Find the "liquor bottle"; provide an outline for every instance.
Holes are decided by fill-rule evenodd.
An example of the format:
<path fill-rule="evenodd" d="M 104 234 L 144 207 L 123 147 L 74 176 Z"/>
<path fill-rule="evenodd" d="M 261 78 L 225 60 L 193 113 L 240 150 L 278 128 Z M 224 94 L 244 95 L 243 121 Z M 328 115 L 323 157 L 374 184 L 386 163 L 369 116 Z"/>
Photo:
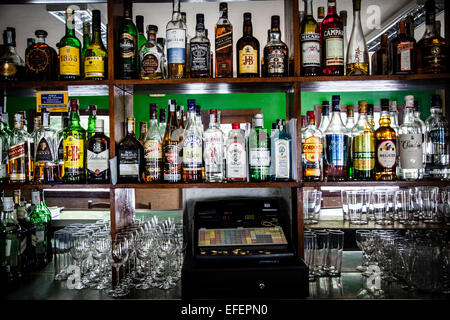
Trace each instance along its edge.
<path fill-rule="evenodd" d="M 359 116 L 358 121 L 351 132 L 352 142 L 352 163 L 354 170 L 354 180 L 375 180 L 375 141 L 374 130 L 367 117 L 367 103 L 361 103 L 359 107 Z"/>
<path fill-rule="evenodd" d="M 61 130 L 57 132 L 58 146 L 57 152 L 58 160 L 58 165 L 59 179 L 61 182 L 64 175 L 64 129 L 68 128 L 69 124 L 69 118 L 67 115 L 63 115 L 61 120 L 62 124 L 61 126 Z"/>
<path fill-rule="evenodd" d="M 191 37 L 188 31 L 187 26 L 187 16 L 186 12 L 181 12 L 181 19 L 186 27 L 186 39 L 185 62 L 186 60 L 185 69 L 185 76 L 186 78 L 190 78 L 190 43 Z"/>
<path fill-rule="evenodd" d="M 307 111 L 308 124 L 302 134 L 302 156 L 303 178 L 304 181 L 321 181 L 323 178 L 323 133 L 316 127 L 315 122 L 315 118 L 314 111 Z"/>
<path fill-rule="evenodd" d="M 25 54 L 25 58 L 26 76 L 28 80 L 39 81 L 48 81 L 56 79 L 56 75 L 57 55 L 56 51 L 44 42 L 47 36 L 47 32 L 44 30 L 36 30 L 35 33 L 36 38 L 36 42 L 34 45 L 27 47 Z"/>
<path fill-rule="evenodd" d="M 38 116 L 34 118 L 34 130 L 30 135 L 30 153 L 31 165 L 32 175 L 31 175 L 29 180 L 30 182 L 36 180 L 34 179 L 35 167 L 35 151 L 37 146 L 35 141 L 37 136 L 38 131 L 39 131 L 42 126 L 41 116 Z"/>
<path fill-rule="evenodd" d="M 96 127 L 97 115 L 96 117 L 97 110 L 97 106 L 95 105 L 89 105 L 88 109 L 89 111 L 88 124 L 88 128 L 86 131 L 87 140 L 96 133 Z"/>
<path fill-rule="evenodd" d="M 313 17 L 312 10 L 312 0 L 305 0 L 305 16 L 300 27 L 300 35 L 301 57 L 301 76 L 316 76 L 321 75 L 321 54 L 320 33 L 320 29 L 318 24 Z"/>
<path fill-rule="evenodd" d="M 248 140 L 249 164 L 249 172 L 251 181 L 268 181 L 270 177 L 269 175 L 270 171 L 270 144 L 269 135 L 267 131 L 264 127 L 263 114 L 256 114 L 253 119 L 253 126 L 249 134 Z"/>
<path fill-rule="evenodd" d="M 237 77 L 260 77 L 260 67 L 259 63 L 260 59 L 260 46 L 259 42 L 253 35 L 251 17 L 251 13 L 247 12 L 244 15 L 243 31 L 243 35 L 238 41 L 236 45 L 237 69 Z"/>
<path fill-rule="evenodd" d="M 22 80 L 24 75 L 25 69 L 25 65 L 23 60 L 17 53 L 16 49 L 15 32 L 15 28 L 7 27 L 3 34 L 3 42 L 5 48 L 0 56 L 0 81 L 13 81 Z"/>
<path fill-rule="evenodd" d="M 371 124 L 375 131 L 379 127 L 375 124 L 374 117 L 374 105 L 372 104 L 367 104 L 367 118 L 370 124 Z"/>
<path fill-rule="evenodd" d="M 86 130 L 80 125 L 79 108 L 79 103 L 77 99 L 71 99 L 70 104 L 70 110 L 69 126 L 63 130 L 64 166 L 64 170 L 63 183 L 86 183 Z"/>
<path fill-rule="evenodd" d="M 99 184 L 108 184 L 110 180 L 109 156 L 110 140 L 104 133 L 104 119 L 98 119 L 95 124 L 95 131 L 94 135 L 89 138 L 87 142 L 87 179 L 88 183 Z"/>
<path fill-rule="evenodd" d="M 34 38 L 27 38 L 27 44 L 26 48 L 32 47 L 35 43 L 36 43 Z"/>
<path fill-rule="evenodd" d="M 140 48 L 139 54 L 140 68 L 140 79 L 162 79 L 164 76 L 164 53 L 161 47 L 157 45 L 156 38 L 158 27 L 155 25 L 147 25 L 147 34 L 148 40 Z"/>
<path fill-rule="evenodd" d="M 23 114 L 17 113 L 14 116 L 14 128 L 11 133 L 8 154 L 8 167 L 9 183 L 24 183 L 29 182 L 30 142 L 30 135 L 23 129 L 24 123 Z"/>
<path fill-rule="evenodd" d="M 179 154 L 182 152 L 183 130 L 179 126 L 176 114 L 176 100 L 169 100 L 169 118 L 167 124 L 163 142 L 164 170 L 163 178 L 164 182 L 168 182 L 175 183 L 180 182 L 182 178 L 181 176 L 182 154 Z"/>
<path fill-rule="evenodd" d="M 343 38 L 344 56 L 344 65 L 347 65 L 347 57 L 348 45 L 347 26 L 347 11 L 345 10 L 343 10 L 339 12 L 339 16 L 341 17 L 343 24 Z M 345 72 L 346 74 L 346 69 Z"/>
<path fill-rule="evenodd" d="M 232 123 L 232 130 L 229 132 L 226 143 L 226 177 L 228 182 L 240 182 L 247 181 L 247 153 L 246 142 L 243 130 L 240 129 L 240 123 Z"/>
<path fill-rule="evenodd" d="M 342 19 L 336 13 L 336 0 L 328 0 L 328 10 L 327 15 L 323 21 L 321 29 L 322 53 L 322 71 L 323 75 L 337 76 L 344 75 L 344 45 L 343 39 L 344 35 Z"/>
<path fill-rule="evenodd" d="M 350 38 L 349 40 L 346 58 L 346 75 L 369 75 L 369 56 L 367 47 L 362 28 L 360 12 L 361 8 L 361 0 L 353 0 L 353 26 Z"/>
<path fill-rule="evenodd" d="M 287 130 L 286 123 L 284 119 L 277 119 L 275 134 L 273 135 L 271 134 L 270 142 L 271 148 L 271 167 L 270 176 L 272 180 L 277 181 L 287 181 L 291 179 L 291 171 L 292 165 L 291 161 L 292 147 L 292 138 Z"/>
<path fill-rule="evenodd" d="M 383 34 L 380 38 L 380 47 L 372 56 L 372 75 L 386 75 L 390 74 L 390 56 L 388 44 L 388 34 Z"/>
<path fill-rule="evenodd" d="M 186 49 L 187 45 L 186 26 L 181 17 L 180 10 L 180 0 L 173 0 L 173 8 L 172 19 L 167 23 L 166 30 L 166 43 L 167 49 L 168 71 L 168 78 L 184 78 L 186 74 Z"/>
<path fill-rule="evenodd" d="M 33 249 L 34 249 L 33 257 L 37 268 L 41 268 L 45 266 L 47 262 L 47 229 L 48 227 L 46 217 L 40 206 L 40 196 L 39 191 L 32 191 L 32 197 L 31 195 L 33 209 L 29 216 L 29 222 L 33 225 L 34 229 Z"/>
<path fill-rule="evenodd" d="M 206 35 L 204 20 L 204 14 L 196 14 L 196 35 L 190 41 L 189 45 L 190 49 L 189 51 L 190 77 L 193 78 L 204 78 L 210 76 L 210 42 Z"/>
<path fill-rule="evenodd" d="M 37 183 L 54 183 L 59 181 L 59 179 L 57 149 L 57 134 L 55 130 L 50 127 L 50 114 L 46 108 L 41 108 L 41 121 L 42 125 L 40 129 L 36 131 L 36 135 L 34 141 L 35 148 L 34 153 L 34 181 Z"/>
<path fill-rule="evenodd" d="M 24 197 L 21 197 L 21 190 L 14 190 L 14 207 L 16 218 L 21 230 L 20 235 L 20 243 L 19 254 L 20 268 L 23 274 L 30 269 L 31 257 L 30 251 L 31 247 L 31 229 L 27 221 L 26 202 L 24 201 Z"/>
<path fill-rule="evenodd" d="M 77 80 L 81 79 L 81 43 L 75 34 L 75 17 L 74 10 L 69 6 L 66 10 L 66 29 L 65 36 L 60 40 L 59 45 L 59 80 Z"/>
<path fill-rule="evenodd" d="M 201 117 L 201 106 L 199 105 L 195 105 L 195 110 L 196 118 L 195 116 L 196 125 L 199 130 L 203 139 L 204 136 L 204 129 Z"/>
<path fill-rule="evenodd" d="M 157 43 L 163 53 L 163 78 L 167 78 L 168 76 L 168 64 L 167 60 L 166 51 L 165 38 L 159 37 L 157 39 Z"/>
<path fill-rule="evenodd" d="M 9 141 L 10 137 L 9 135 L 4 128 L 4 124 L 0 122 L 0 184 L 6 184 L 8 181 L 8 159 Z"/>
<path fill-rule="evenodd" d="M 422 130 L 420 124 L 417 123 L 414 118 L 414 97 L 410 95 L 405 97 L 405 106 L 406 110 L 404 115 L 403 124 L 399 127 L 398 144 L 398 153 L 399 159 L 397 163 L 400 165 L 400 172 L 402 180 L 413 181 L 423 179 L 424 171 L 422 136 Z"/>
<path fill-rule="evenodd" d="M 394 130 L 396 133 L 396 135 L 398 135 L 399 123 L 398 118 L 397 101 L 393 100 L 395 101 L 390 101 L 389 112 L 390 119 L 391 123 L 390 125 Z"/>
<path fill-rule="evenodd" d="M 126 135 L 120 142 L 118 148 L 118 179 L 119 183 L 141 183 L 142 179 L 144 150 L 142 145 L 136 138 L 134 130 L 135 124 L 135 119 L 132 117 L 128 117 L 126 124 Z"/>
<path fill-rule="evenodd" d="M 330 116 L 329 114 L 330 110 L 329 101 L 322 101 L 321 117 L 321 121 L 318 129 L 323 133 L 325 132 L 330 122 Z"/>
<path fill-rule="evenodd" d="M 166 114 L 166 109 L 164 108 L 160 109 L 159 110 L 159 127 L 161 136 L 163 139 L 167 125 Z"/>
<path fill-rule="evenodd" d="M 145 138 L 147 131 L 147 127 L 148 123 L 146 121 L 143 121 L 139 122 L 139 141 L 143 146 L 144 144 Z"/>
<path fill-rule="evenodd" d="M 349 151 L 349 138 L 348 133 L 342 121 L 340 114 L 340 96 L 334 95 L 332 98 L 332 114 L 330 122 L 324 133 L 325 138 L 324 143 L 325 167 L 325 174 L 324 179 L 327 181 L 342 181 L 347 179 L 348 173 L 348 161 L 347 159 Z"/>
<path fill-rule="evenodd" d="M 51 262 L 53 253 L 52 248 L 52 244 L 51 240 L 53 237 L 53 235 L 51 227 L 52 221 L 51 212 L 47 206 L 44 199 L 44 193 L 45 192 L 41 191 L 39 192 L 40 196 L 40 207 L 45 217 L 47 226 L 46 229 L 46 245 L 47 243 L 46 250 L 46 260 L 47 262 Z"/>
<path fill-rule="evenodd" d="M 140 15 L 136 15 L 136 26 L 138 34 L 137 46 L 137 50 L 139 53 L 143 45 L 147 43 L 147 38 L 145 37 L 144 30 L 144 16 Z M 156 43 L 156 38 L 155 41 Z"/>
<path fill-rule="evenodd" d="M 390 124 L 391 122 L 389 112 L 389 99 L 381 99 L 381 108 L 380 127 L 375 132 L 375 176 L 376 180 L 396 180 L 397 149 L 396 138 L 396 133 Z"/>
<path fill-rule="evenodd" d="M 416 122 L 420 125 L 422 134 L 422 139 L 423 149 L 422 147 L 423 153 L 423 160 L 425 166 L 426 160 L 426 150 L 425 146 L 426 136 L 425 136 L 427 132 L 425 122 L 422 120 L 420 115 L 421 115 L 419 103 L 416 99 L 414 102 L 414 116 L 415 122 Z M 424 176 L 427 172 L 424 171 Z"/>
<path fill-rule="evenodd" d="M 137 78 L 138 70 L 138 31 L 133 21 L 132 8 L 132 0 L 124 0 L 124 17 L 119 29 L 118 54 L 118 61 L 117 65 L 119 78 L 124 79 L 133 79 Z"/>
<path fill-rule="evenodd" d="M 417 63 L 418 73 L 446 73 L 448 69 L 447 67 L 448 53 L 448 42 L 438 34 L 435 25 L 435 0 L 427 0 L 425 4 L 426 16 L 426 27 L 424 35 L 417 45 Z"/>
<path fill-rule="evenodd" d="M 182 165 L 183 179 L 184 182 L 202 182 L 203 149 L 202 151 L 203 144 L 202 137 L 202 133 L 200 129 L 197 125 L 195 106 L 195 100 L 189 98 L 188 103 L 188 122 L 184 132 L 183 149 L 183 161 Z"/>
<path fill-rule="evenodd" d="M 91 26 L 90 22 L 85 21 L 87 22 L 83 22 L 83 43 L 81 51 L 81 57 L 83 62 L 84 60 L 85 54 L 88 48 L 91 43 L 91 39 L 90 34 Z"/>
<path fill-rule="evenodd" d="M 356 123 L 355 124 L 354 114 L 354 110 L 352 105 L 348 105 L 346 111 L 346 113 L 347 117 L 345 126 L 348 132 L 351 133 Z"/>
<path fill-rule="evenodd" d="M 448 122 L 442 114 L 442 103 L 440 95 L 435 94 L 431 98 L 431 115 L 425 120 L 426 128 L 426 140 L 425 144 L 426 154 L 426 166 L 427 176 L 433 179 L 438 179 L 442 180 L 450 178 L 450 145 L 448 129 Z"/>
<path fill-rule="evenodd" d="M 219 6 L 220 8 L 219 18 L 215 26 L 215 78 L 233 78 L 233 27 L 231 23 L 228 18 L 228 7 L 226 2 L 221 2 Z"/>
<path fill-rule="evenodd" d="M 92 22 L 93 22 L 92 27 L 93 32 L 92 39 L 92 43 L 88 47 L 84 55 L 84 78 L 87 80 L 103 80 L 108 78 L 108 61 L 107 63 L 108 56 L 107 51 L 103 43 L 101 35 L 101 16 L 99 10 L 92 10 L 93 17 Z"/>
<path fill-rule="evenodd" d="M 178 124 L 180 129 L 184 129 L 185 128 L 184 113 L 184 106 L 180 106 L 178 105 L 176 109 L 177 110 L 176 113 Z"/>
<path fill-rule="evenodd" d="M 204 149 L 205 177 L 205 182 L 222 182 L 224 177 L 223 173 L 223 169 L 224 139 L 223 133 L 218 125 L 217 118 L 217 109 L 210 109 L 210 120 L 208 129 L 204 132 Z"/>
<path fill-rule="evenodd" d="M 413 74 L 417 72 L 416 63 L 417 59 L 416 54 L 416 42 L 414 38 L 406 34 L 405 21 L 400 21 L 398 25 L 399 25 L 399 32 L 396 38 L 392 40 L 392 70 L 393 74 Z"/>
<path fill-rule="evenodd" d="M 319 34 L 321 34 L 321 31 L 322 23 L 325 17 L 325 7 L 321 6 L 320 5 L 317 9 L 317 22 L 319 29 Z"/>
<path fill-rule="evenodd" d="M 143 182 L 157 182 L 161 181 L 162 175 L 162 160 L 163 162 L 162 153 L 162 139 L 160 133 L 158 124 L 157 115 L 158 108 L 156 104 L 150 104 L 150 122 L 149 129 L 146 134 L 144 140 L 144 163 Z"/>
<path fill-rule="evenodd" d="M 415 39 L 414 33 L 415 34 L 414 30 L 415 30 L 414 18 L 412 15 L 408 15 L 405 20 L 406 34 L 414 39 Z"/>
<path fill-rule="evenodd" d="M 289 75 L 288 71 L 289 65 L 288 61 L 289 55 L 289 51 L 287 45 L 281 41 L 280 21 L 280 17 L 276 15 L 271 17 L 271 28 L 269 34 L 269 40 L 267 44 L 264 48 L 264 63 L 266 71 L 266 76 L 271 77 L 284 77 Z"/>

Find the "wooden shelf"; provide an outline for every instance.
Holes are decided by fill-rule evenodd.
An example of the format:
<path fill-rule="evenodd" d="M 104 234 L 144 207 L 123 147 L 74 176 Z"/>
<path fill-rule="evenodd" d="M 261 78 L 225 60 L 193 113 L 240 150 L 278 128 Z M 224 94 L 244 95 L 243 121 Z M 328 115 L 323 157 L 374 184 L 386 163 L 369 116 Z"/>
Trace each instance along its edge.
<path fill-rule="evenodd" d="M 450 225 L 447 225 L 443 223 L 435 223 L 437 224 L 420 222 L 416 225 L 405 225 L 395 222 L 391 225 L 379 225 L 372 221 L 365 225 L 360 225 L 350 224 L 349 221 L 337 220 L 332 220 L 328 221 L 326 220 L 324 221 L 320 221 L 316 224 L 312 224 L 304 225 L 305 229 L 338 229 L 357 230 L 361 229 L 374 230 L 382 230 L 386 229 L 397 230 L 421 230 L 444 229 L 450 229 Z"/>
<path fill-rule="evenodd" d="M 310 187 L 314 188 L 323 187 L 381 187 L 383 186 L 388 187 L 392 187 L 396 186 L 401 187 L 429 186 L 437 186 L 441 187 L 450 186 L 450 181 L 432 180 L 422 180 L 420 181 L 346 181 L 314 182 L 304 182 L 300 183 L 300 187 Z"/>
<path fill-rule="evenodd" d="M 37 190 L 50 189 L 55 189 L 53 190 L 62 189 L 109 189 L 113 186 L 109 184 L 65 184 L 59 183 L 57 184 L 12 184 L 0 185 L 0 190 L 13 190 L 15 189 L 28 190 L 39 189 Z"/>

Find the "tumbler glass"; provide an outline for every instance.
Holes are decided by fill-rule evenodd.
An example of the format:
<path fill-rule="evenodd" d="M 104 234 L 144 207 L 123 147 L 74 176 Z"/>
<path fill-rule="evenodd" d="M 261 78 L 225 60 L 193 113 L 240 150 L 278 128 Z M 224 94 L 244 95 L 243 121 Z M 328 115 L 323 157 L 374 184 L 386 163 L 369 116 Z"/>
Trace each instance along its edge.
<path fill-rule="evenodd" d="M 329 240 L 327 260 L 328 275 L 333 277 L 336 276 L 340 276 L 341 273 L 342 259 L 344 240 L 344 232 L 339 230 L 329 230 Z"/>
<path fill-rule="evenodd" d="M 305 225 L 311 224 L 315 224 L 319 222 L 320 205 L 321 201 L 321 195 L 322 195 L 321 191 L 313 190 L 305 190 L 303 194 L 304 221 Z"/>
<path fill-rule="evenodd" d="M 313 281 L 316 279 L 316 275 L 314 274 L 315 264 L 315 257 L 317 245 L 317 235 L 311 232 L 309 233 L 305 233 L 304 236 L 304 252 L 305 262 L 308 267 L 309 271 L 309 281 Z"/>
<path fill-rule="evenodd" d="M 438 218 L 437 209 L 437 205 L 438 197 L 437 199 L 438 192 L 438 188 L 434 187 L 424 187 L 421 189 L 421 193 L 423 205 L 423 212 L 424 222 L 427 223 L 435 223 L 439 222 Z"/>
<path fill-rule="evenodd" d="M 368 223 L 367 219 L 367 215 L 363 215 L 364 192 L 365 191 L 348 191 L 347 196 L 348 194 L 349 214 L 350 220 L 350 224 L 354 224 L 359 225 Z"/>
<path fill-rule="evenodd" d="M 374 207 L 374 209 L 375 223 L 379 225 L 385 225 L 390 224 L 392 223 L 388 216 L 387 210 L 388 208 L 388 200 L 387 193 L 384 191 L 376 191 L 372 193 L 372 200 Z"/>
<path fill-rule="evenodd" d="M 349 215 L 348 198 L 348 191 L 346 190 L 341 190 L 341 200 L 343 213 L 343 217 L 344 221 L 346 221 L 350 220 Z"/>
<path fill-rule="evenodd" d="M 315 230 L 314 233 L 316 234 L 317 242 L 317 247 L 315 255 L 314 266 L 314 274 L 317 276 L 326 276 L 328 271 L 327 262 L 328 251 L 329 239 L 329 232 L 325 230 Z"/>

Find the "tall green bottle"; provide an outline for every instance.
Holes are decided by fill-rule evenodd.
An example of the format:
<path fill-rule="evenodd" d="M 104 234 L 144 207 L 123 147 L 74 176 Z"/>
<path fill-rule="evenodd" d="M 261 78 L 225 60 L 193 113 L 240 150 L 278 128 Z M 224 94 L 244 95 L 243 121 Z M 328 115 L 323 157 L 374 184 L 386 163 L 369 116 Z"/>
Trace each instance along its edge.
<path fill-rule="evenodd" d="M 124 3 L 124 15 L 122 23 L 119 29 L 118 53 L 118 63 L 117 65 L 119 78 L 126 79 L 133 79 L 137 78 L 138 54 L 138 32 L 132 18 L 132 0 L 126 0 Z"/>
<path fill-rule="evenodd" d="M 73 8 L 68 7 L 66 11 L 66 33 L 64 37 L 60 40 L 59 45 L 59 76 L 60 80 L 77 80 L 81 79 L 81 43 L 79 39 L 75 36 L 75 32 L 74 28 L 75 24 L 75 17 Z"/>
<path fill-rule="evenodd" d="M 88 127 L 86 137 L 86 141 L 95 134 L 96 115 L 97 110 L 97 106 L 95 105 L 89 105 L 89 110 Z"/>
<path fill-rule="evenodd" d="M 29 222 L 34 226 L 35 230 L 34 251 L 33 255 L 36 267 L 39 268 L 43 266 L 47 263 L 47 240 L 48 229 L 47 220 L 45 214 L 42 210 L 40 204 L 40 198 L 39 191 L 32 191 L 32 203 L 33 209 L 29 217 Z"/>

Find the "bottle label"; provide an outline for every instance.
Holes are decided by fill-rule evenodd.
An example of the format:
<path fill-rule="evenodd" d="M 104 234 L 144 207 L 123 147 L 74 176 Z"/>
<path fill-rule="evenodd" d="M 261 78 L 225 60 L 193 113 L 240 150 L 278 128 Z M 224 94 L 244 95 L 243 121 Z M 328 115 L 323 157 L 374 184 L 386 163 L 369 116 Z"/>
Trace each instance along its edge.
<path fill-rule="evenodd" d="M 402 169 L 423 169 L 423 157 L 422 134 L 400 134 L 399 137 L 399 143 L 400 163 Z"/>
<path fill-rule="evenodd" d="M 302 151 L 307 162 L 315 163 L 320 161 L 322 154 L 323 146 L 321 141 L 319 137 L 314 136 L 313 136 L 306 138 L 303 144 L 302 145 Z"/>
<path fill-rule="evenodd" d="M 205 147 L 204 156 L 205 166 L 213 166 L 215 169 L 218 166 L 222 165 L 223 157 L 222 139 L 219 138 L 221 137 L 215 136 L 206 136 L 205 139 Z M 212 171 L 216 172 L 213 168 Z"/>
<path fill-rule="evenodd" d="M 40 243 L 44 242 L 45 238 L 45 231 L 43 230 L 36 230 L 35 239 L 35 245 Z"/>
<path fill-rule="evenodd" d="M 28 52 L 25 57 L 26 65 L 29 71 L 33 73 L 37 73 L 45 71 L 48 67 L 50 63 L 51 59 L 49 51 L 38 47 L 30 50 Z"/>
<path fill-rule="evenodd" d="M 252 46 L 248 45 L 246 45 L 240 50 L 239 51 L 239 59 L 240 73 L 244 74 L 249 73 L 258 73 L 258 62 L 259 64 L 257 50 L 255 50 Z"/>
<path fill-rule="evenodd" d="M 325 57 L 325 66 L 344 66 L 344 46 L 343 41 L 344 31 L 341 29 L 328 29 L 324 31 L 325 48 L 326 52 Z"/>
<path fill-rule="evenodd" d="M 216 35 L 215 42 L 215 48 L 216 52 L 219 51 L 220 51 L 228 47 L 232 46 L 233 43 L 232 38 L 232 31 L 230 31 L 220 35 Z"/>
<path fill-rule="evenodd" d="M 181 181 L 181 164 L 179 160 L 180 159 L 179 155 L 178 144 L 168 144 L 164 149 L 164 181 Z"/>
<path fill-rule="evenodd" d="M 118 174 L 122 177 L 126 176 L 129 177 L 134 177 L 139 176 L 139 167 L 140 163 L 139 154 L 138 150 L 119 150 L 119 170 L 120 174 Z"/>
<path fill-rule="evenodd" d="M 282 50 L 278 49 L 273 49 L 267 56 L 267 70 L 268 74 L 282 74 L 286 71 L 285 70 L 286 67 L 284 63 L 285 57 L 286 59 L 285 54 Z"/>
<path fill-rule="evenodd" d="M 423 59 L 423 65 L 425 69 L 433 69 L 431 70 L 437 69 L 439 70 L 443 69 L 447 62 L 447 58 L 446 51 L 445 47 L 441 44 L 432 44 L 434 45 L 427 46 L 424 48 Z"/>
<path fill-rule="evenodd" d="M 80 52 L 79 48 L 75 48 L 70 46 L 65 46 L 59 49 L 60 55 L 60 75 L 69 75 L 80 76 Z"/>
<path fill-rule="evenodd" d="M 210 48 L 208 44 L 192 44 L 191 42 L 190 51 L 191 59 L 190 63 L 191 71 L 198 71 L 209 72 L 209 62 L 208 64 L 210 57 Z"/>
<path fill-rule="evenodd" d="M 9 77 L 13 76 L 17 73 L 17 69 L 15 65 L 13 63 L 5 62 L 1 64 L 0 71 L 0 75 L 2 75 L 4 77 Z"/>
<path fill-rule="evenodd" d="M 302 58 L 301 67 L 320 67 L 321 65 L 320 39 L 320 34 L 316 33 L 307 33 L 301 35 L 301 42 Z"/>
<path fill-rule="evenodd" d="M 429 131 L 429 136 L 432 142 L 433 143 L 440 144 L 444 144 L 448 143 L 449 133 L 448 129 L 443 127 L 441 128 L 440 128 L 432 130 Z"/>
<path fill-rule="evenodd" d="M 155 55 L 151 54 L 147 54 L 142 60 L 141 65 L 142 71 L 147 74 L 154 74 L 160 72 L 160 66 L 158 58 Z"/>
<path fill-rule="evenodd" d="M 103 151 L 98 153 L 88 150 L 87 153 L 87 167 L 88 171 L 89 171 L 97 175 L 98 175 L 107 170 L 108 170 L 109 166 L 109 149 L 107 149 Z"/>
<path fill-rule="evenodd" d="M 39 142 L 35 151 L 35 162 L 42 162 L 53 161 L 53 155 L 50 146 L 45 138 L 42 138 Z"/>
<path fill-rule="evenodd" d="M 347 164 L 347 152 L 348 136 L 341 134 L 331 134 L 326 136 L 326 142 L 327 148 L 326 152 L 328 165 L 335 166 L 343 166 Z"/>
<path fill-rule="evenodd" d="M 83 169 L 84 165 L 84 139 L 79 139 L 73 136 L 69 136 L 63 141 L 64 147 L 64 164 L 65 170 L 72 170 Z"/>
<path fill-rule="evenodd" d="M 238 142 L 233 142 L 227 146 L 226 155 L 226 172 L 227 178 L 232 179 L 247 179 L 247 174 L 246 169 L 247 167 L 245 146 Z"/>
<path fill-rule="evenodd" d="M 183 170 L 201 170 L 202 166 L 202 141 L 201 137 L 191 135 L 184 138 L 183 144 Z"/>
<path fill-rule="evenodd" d="M 20 158 L 24 158 L 26 157 L 27 149 L 27 144 L 26 142 L 22 142 L 22 143 L 10 147 L 8 153 L 9 161 L 15 160 Z"/>
<path fill-rule="evenodd" d="M 86 78 L 97 77 L 104 77 L 105 72 L 105 61 L 103 57 L 95 56 L 91 57 L 85 57 L 84 62 L 84 68 L 85 76 Z"/>
<path fill-rule="evenodd" d="M 413 48 L 413 42 L 409 41 L 405 42 L 400 42 L 397 47 L 397 54 L 400 55 L 400 71 L 411 71 L 412 67 L 411 60 L 411 51 Z"/>
<path fill-rule="evenodd" d="M 378 143 L 377 150 L 377 160 L 379 165 L 383 168 L 387 169 L 391 169 L 395 167 L 396 165 L 396 158 L 397 154 L 396 149 L 396 144 L 394 140 L 382 140 Z"/>
<path fill-rule="evenodd" d="M 279 139 L 275 143 L 275 178 L 281 178 L 286 179 L 290 178 L 290 149 L 289 140 Z"/>
<path fill-rule="evenodd" d="M 127 33 L 122 33 L 120 38 L 119 43 L 120 56 L 123 58 L 135 58 L 136 52 L 136 38 L 134 35 Z"/>
<path fill-rule="evenodd" d="M 249 151 L 249 162 L 250 166 L 259 167 L 269 167 L 270 165 L 270 150 L 267 148 L 250 148 Z"/>
<path fill-rule="evenodd" d="M 375 165 L 375 143 L 373 136 L 372 137 L 368 134 L 363 134 L 358 136 L 354 137 L 353 144 L 354 151 L 353 152 L 353 165 L 355 170 L 364 171 L 369 171 L 374 169 Z"/>
<path fill-rule="evenodd" d="M 166 32 L 167 53 L 168 63 L 180 63 L 182 64 L 186 62 L 186 31 L 182 29 L 173 29 Z"/>

